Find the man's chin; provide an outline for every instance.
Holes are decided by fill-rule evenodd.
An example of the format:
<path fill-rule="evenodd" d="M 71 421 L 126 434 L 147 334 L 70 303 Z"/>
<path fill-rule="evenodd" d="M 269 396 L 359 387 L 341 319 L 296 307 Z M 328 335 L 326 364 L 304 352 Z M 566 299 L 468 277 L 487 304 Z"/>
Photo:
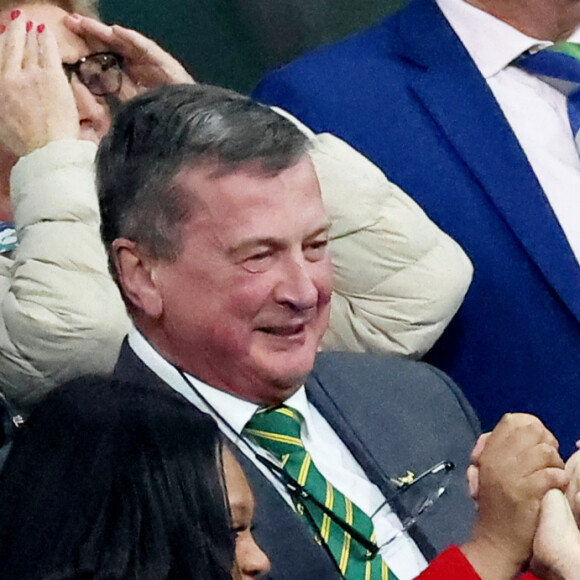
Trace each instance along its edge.
<path fill-rule="evenodd" d="M 295 369 L 281 375 L 275 375 L 270 380 L 270 388 L 266 394 L 267 400 L 261 401 L 265 404 L 272 405 L 279 405 L 283 403 L 297 391 L 300 387 L 304 385 L 309 375 L 313 365 L 309 365 L 302 369 Z"/>

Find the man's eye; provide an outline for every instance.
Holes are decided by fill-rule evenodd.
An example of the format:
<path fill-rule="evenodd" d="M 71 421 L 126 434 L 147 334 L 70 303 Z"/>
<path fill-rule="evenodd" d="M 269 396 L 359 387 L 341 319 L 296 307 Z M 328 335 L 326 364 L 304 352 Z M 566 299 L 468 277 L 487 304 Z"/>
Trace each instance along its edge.
<path fill-rule="evenodd" d="M 259 252 L 252 255 L 243 260 L 242 265 L 247 271 L 254 273 L 264 272 L 269 269 L 273 261 L 273 253 L 269 250 L 267 251 Z"/>
<path fill-rule="evenodd" d="M 249 257 L 248 260 L 253 261 L 262 261 L 270 257 L 272 252 L 268 251 L 264 251 L 255 254 Z"/>
<path fill-rule="evenodd" d="M 323 259 L 326 255 L 328 244 L 328 240 L 326 239 L 311 242 L 305 246 L 304 250 L 304 254 L 307 260 L 312 261 L 317 261 Z"/>

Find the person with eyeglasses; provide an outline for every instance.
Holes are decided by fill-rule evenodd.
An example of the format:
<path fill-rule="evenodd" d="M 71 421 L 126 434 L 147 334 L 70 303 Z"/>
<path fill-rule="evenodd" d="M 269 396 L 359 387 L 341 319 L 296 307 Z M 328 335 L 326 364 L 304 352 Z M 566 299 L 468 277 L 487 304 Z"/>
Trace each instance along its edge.
<path fill-rule="evenodd" d="M 109 126 L 111 113 L 122 100 L 167 83 L 192 83 L 192 78 L 177 61 L 139 33 L 117 26 L 107 26 L 94 18 L 96 4 L 87 0 L 56 0 L 44 3 L 0 1 L 0 379 L 0 389 L 12 403 L 27 411 L 59 382 L 86 372 L 111 371 L 129 324 L 124 305 L 109 274 L 98 232 L 99 223 L 93 181 L 94 144 L 99 142 Z M 312 154 L 334 226 L 332 244 L 336 270 L 336 286 L 331 327 L 325 338 L 324 348 L 389 351 L 417 358 L 431 347 L 461 303 L 471 279 L 471 264 L 459 246 L 428 220 L 423 211 L 364 158 L 334 137 L 309 133 L 314 145 Z"/>
<path fill-rule="evenodd" d="M 96 16 L 96 3 L 85 0 L 56 0 L 52 2 L 16 2 L 1 0 L 0 7 L 0 246 L 0 390 L 17 408 L 29 410 L 46 392 L 67 378 L 90 372 L 110 371 L 128 324 L 124 305 L 110 277 L 99 234 L 99 215 L 95 192 L 93 167 L 96 147 L 110 125 L 111 112 L 118 102 L 150 88 L 167 82 L 194 82 L 184 68 L 152 41 L 130 30 L 117 30 L 109 45 L 70 30 L 83 15 Z"/>
<path fill-rule="evenodd" d="M 485 448 L 477 454 L 479 483 L 477 515 L 469 494 L 465 475 L 480 424 L 462 393 L 448 377 L 426 364 L 393 357 L 318 350 L 329 320 L 333 273 L 328 249 L 329 223 L 309 151 L 310 141 L 295 125 L 272 110 L 232 91 L 204 85 L 167 86 L 134 99 L 120 108 L 96 158 L 103 241 L 134 324 L 124 344 L 114 373 L 117 378 L 175 389 L 199 409 L 211 415 L 232 444 L 257 498 L 256 539 L 271 561 L 271 578 L 278 580 L 402 580 L 457 577 L 490 580 L 509 580 L 527 568 L 542 499 L 548 489 L 564 489 L 568 480 L 554 437 L 536 417 L 520 414 L 506 415 L 486 440 Z"/>

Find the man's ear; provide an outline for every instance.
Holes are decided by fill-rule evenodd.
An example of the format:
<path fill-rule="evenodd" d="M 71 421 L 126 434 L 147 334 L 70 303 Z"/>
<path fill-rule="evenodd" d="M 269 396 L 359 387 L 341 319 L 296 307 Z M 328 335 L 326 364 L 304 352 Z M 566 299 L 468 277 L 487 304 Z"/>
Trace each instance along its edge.
<path fill-rule="evenodd" d="M 124 238 L 117 238 L 112 244 L 111 250 L 115 269 L 125 299 L 135 308 L 152 318 L 159 318 L 163 311 L 163 300 L 156 283 L 155 268 L 156 261 L 143 252 L 135 242 Z"/>

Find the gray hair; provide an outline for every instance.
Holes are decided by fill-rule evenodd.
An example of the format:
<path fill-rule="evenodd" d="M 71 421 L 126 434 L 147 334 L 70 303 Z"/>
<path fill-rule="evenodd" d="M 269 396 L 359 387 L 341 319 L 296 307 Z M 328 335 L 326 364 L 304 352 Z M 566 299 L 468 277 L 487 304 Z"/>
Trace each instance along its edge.
<path fill-rule="evenodd" d="M 140 244 L 152 258 L 173 261 L 180 253 L 183 226 L 191 216 L 191 192 L 182 191 L 175 178 L 182 169 L 211 164 L 221 176 L 246 166 L 268 175 L 274 175 L 296 164 L 308 150 L 308 139 L 294 124 L 269 108 L 230 90 L 200 84 L 167 86 L 140 96 L 121 106 L 110 131 L 101 144 L 97 158 L 97 181 L 102 220 L 102 238 L 108 249 L 116 238 L 125 238 Z"/>

